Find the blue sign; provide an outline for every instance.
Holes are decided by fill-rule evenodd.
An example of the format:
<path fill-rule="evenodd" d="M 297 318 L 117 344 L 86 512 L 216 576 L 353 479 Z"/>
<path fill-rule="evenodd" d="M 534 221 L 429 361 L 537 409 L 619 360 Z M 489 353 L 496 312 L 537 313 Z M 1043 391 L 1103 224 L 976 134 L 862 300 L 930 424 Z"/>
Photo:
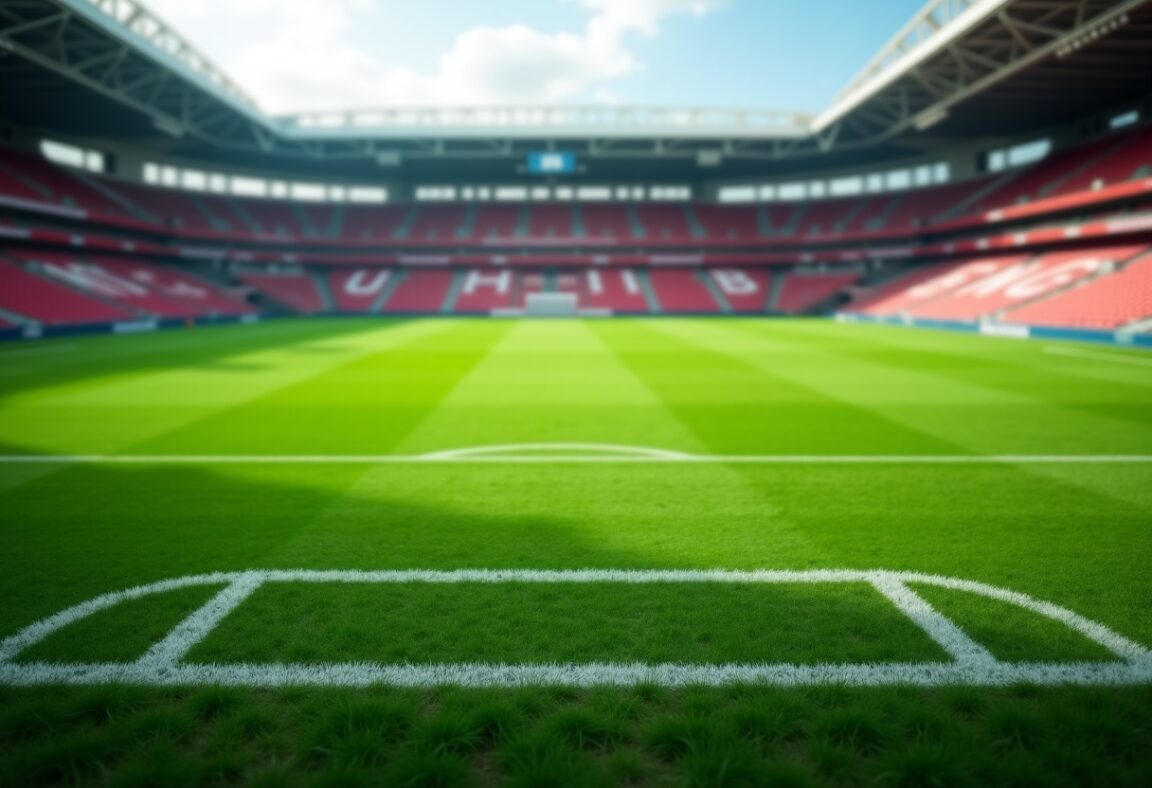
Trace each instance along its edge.
<path fill-rule="evenodd" d="M 561 174 L 572 174 L 577 172 L 577 161 L 575 153 L 568 151 L 542 151 L 528 153 L 528 172 L 532 174 L 552 175 Z"/>

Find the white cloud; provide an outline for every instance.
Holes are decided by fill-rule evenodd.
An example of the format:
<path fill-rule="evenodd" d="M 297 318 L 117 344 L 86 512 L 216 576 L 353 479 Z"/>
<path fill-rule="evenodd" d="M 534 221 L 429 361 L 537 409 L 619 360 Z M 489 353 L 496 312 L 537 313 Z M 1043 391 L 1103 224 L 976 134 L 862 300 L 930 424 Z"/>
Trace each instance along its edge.
<path fill-rule="evenodd" d="M 528 104 L 584 100 L 599 102 L 614 96 L 609 84 L 641 69 L 643 65 L 629 47 L 630 36 L 658 36 L 662 20 L 673 15 L 704 16 L 723 0 L 578 0 L 589 15 L 583 30 L 550 32 L 521 24 L 498 27 L 476 27 L 458 34 L 430 74 L 383 62 L 380 58 L 347 42 L 348 33 L 370 9 L 370 0 L 229 0 L 230 24 L 260 32 L 225 56 L 221 65 L 271 112 L 403 105 Z M 195 41 L 194 29 L 211 30 L 209 24 L 218 24 L 220 10 L 210 11 L 208 0 L 153 0 L 151 5 Z"/>

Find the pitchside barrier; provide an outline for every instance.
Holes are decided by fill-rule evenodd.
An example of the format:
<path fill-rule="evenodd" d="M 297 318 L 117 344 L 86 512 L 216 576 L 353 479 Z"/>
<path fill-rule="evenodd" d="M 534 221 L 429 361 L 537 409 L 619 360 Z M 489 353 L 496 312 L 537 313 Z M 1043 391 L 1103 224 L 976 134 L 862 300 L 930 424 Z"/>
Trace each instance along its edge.
<path fill-rule="evenodd" d="M 1042 339 L 1074 341 L 1152 349 L 1152 334 L 1030 326 L 1014 326 L 1004 327 L 988 324 L 925 320 L 890 316 L 878 316 L 855 313 L 838 313 L 834 317 L 837 321 L 886 324 L 1014 337 L 1021 339 Z M 47 326 L 35 325 L 0 328 L 0 342 L 28 340 L 89 334 L 133 333 L 211 325 L 242 324 L 293 319 L 288 315 L 248 314 L 224 316 L 201 316 L 189 319 L 166 319 L 117 323 L 90 323 Z M 670 312 L 655 314 L 643 312 L 617 312 L 609 309 L 587 308 L 564 314 L 585 317 L 608 317 L 622 315 L 657 319 L 683 317 L 684 313 Z M 489 314 L 494 317 L 522 317 L 530 313 L 526 310 L 492 310 Z M 389 317 L 385 314 L 349 313 L 325 313 L 325 317 L 353 318 L 370 316 Z M 737 313 L 708 314 L 710 319 L 745 318 L 749 316 Z M 418 315 L 429 318 L 450 318 L 455 315 L 432 312 Z"/>
<path fill-rule="evenodd" d="M 876 315 L 840 312 L 834 316 L 838 322 L 854 322 L 904 326 L 970 333 L 1006 338 L 1075 341 L 1131 347 L 1152 347 L 1152 334 L 1144 334 L 1114 331 L 1054 327 L 938 320 L 915 318 L 896 315 Z"/>

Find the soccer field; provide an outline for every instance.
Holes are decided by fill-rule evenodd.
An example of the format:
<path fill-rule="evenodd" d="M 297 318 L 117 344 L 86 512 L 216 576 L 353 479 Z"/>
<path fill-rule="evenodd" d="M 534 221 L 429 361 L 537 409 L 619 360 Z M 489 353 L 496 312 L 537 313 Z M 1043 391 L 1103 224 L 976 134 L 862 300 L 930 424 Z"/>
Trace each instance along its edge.
<path fill-rule="evenodd" d="M 1145 352 L 803 320 L 348 320 L 282 322 L 124 337 L 63 339 L 0 348 L 0 782 L 150 783 L 186 781 L 371 784 L 384 772 L 392 783 L 898 784 L 1077 783 L 1144 784 L 1152 771 L 1152 355 Z"/>

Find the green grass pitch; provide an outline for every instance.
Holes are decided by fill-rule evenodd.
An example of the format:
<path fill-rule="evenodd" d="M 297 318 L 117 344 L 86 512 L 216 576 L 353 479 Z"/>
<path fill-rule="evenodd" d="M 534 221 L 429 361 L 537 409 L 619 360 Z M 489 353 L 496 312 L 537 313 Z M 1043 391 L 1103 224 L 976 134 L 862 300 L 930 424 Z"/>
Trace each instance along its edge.
<path fill-rule="evenodd" d="M 866 578 L 833 583 L 798 582 L 816 570 L 886 571 L 968 580 L 1058 606 L 1145 650 L 1152 642 L 1152 355 L 1123 349 L 1009 340 L 812 320 L 696 319 L 557 321 L 347 319 L 283 322 L 135 336 L 63 339 L 0 348 L 0 642 L 71 607 L 113 592 L 189 576 L 223 573 L 217 580 L 126 600 L 46 634 L 0 665 L 0 784 L 191 785 L 1147 785 L 1152 783 L 1152 690 L 1147 679 L 1074 686 L 1051 681 L 925 681 L 864 686 L 839 670 L 947 664 L 958 639 L 979 645 L 975 670 L 1090 665 L 1099 677 L 1128 663 L 1096 638 L 1006 600 L 916 581 L 905 584 L 934 616 L 919 624 Z M 221 666 L 336 668 L 344 686 L 253 686 L 251 681 L 152 679 L 14 681 L 22 669 L 144 664 L 231 588 L 236 574 L 265 570 L 347 572 L 494 570 L 775 571 L 784 582 L 617 582 L 493 582 L 481 573 L 459 582 L 264 582 L 185 642 L 179 664 Z M 831 670 L 832 681 L 668 681 L 648 668 L 767 665 Z M 365 667 L 463 666 L 460 682 L 357 685 Z M 581 681 L 530 681 L 538 667 L 571 677 L 592 665 Z"/>

